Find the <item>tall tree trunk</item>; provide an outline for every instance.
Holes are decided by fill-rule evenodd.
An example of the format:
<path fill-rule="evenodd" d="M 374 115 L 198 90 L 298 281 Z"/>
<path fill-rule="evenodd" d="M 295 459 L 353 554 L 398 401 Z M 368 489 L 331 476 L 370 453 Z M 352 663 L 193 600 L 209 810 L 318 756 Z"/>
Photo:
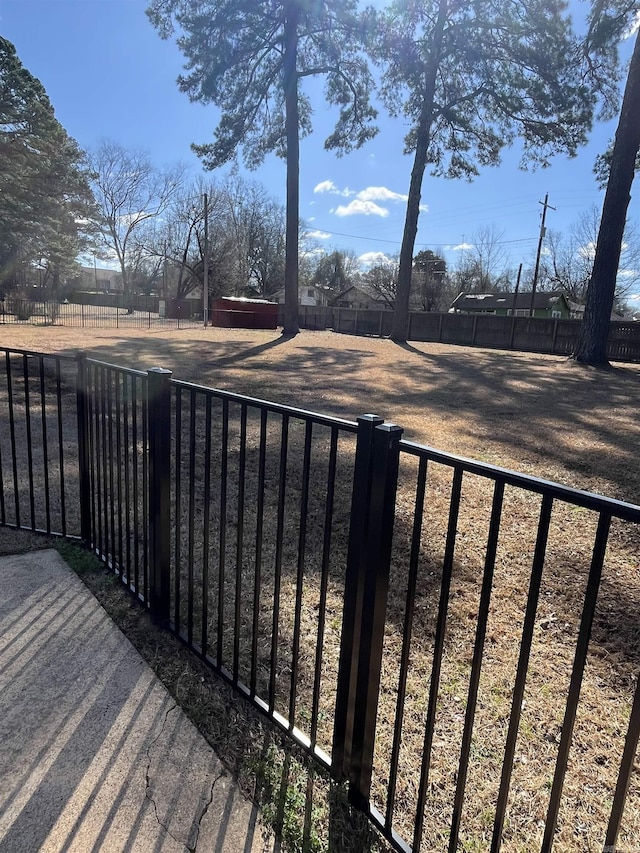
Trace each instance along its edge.
<path fill-rule="evenodd" d="M 576 361 L 594 365 L 607 365 L 607 343 L 626 217 L 634 175 L 636 158 L 640 145 L 640 31 L 637 36 L 628 74 L 618 127 L 616 132 L 609 175 L 596 247 L 593 269 L 587 291 L 584 317 L 573 357 Z"/>
<path fill-rule="evenodd" d="M 421 195 L 421 191 L 432 127 L 435 96 L 436 78 L 441 54 L 444 31 L 448 10 L 448 0 L 440 0 L 430 53 L 429 62 L 425 81 L 424 98 L 417 130 L 416 148 L 411 177 L 399 264 L 398 277 L 391 337 L 395 342 L 405 342 L 407 337 L 414 247 L 417 234 Z"/>
<path fill-rule="evenodd" d="M 299 140 L 297 54 L 299 10 L 297 1 L 288 4 L 284 28 L 285 53 L 283 63 L 285 98 L 286 166 L 286 236 L 285 259 L 285 293 L 283 334 L 294 335 L 299 332 L 298 305 L 298 263 L 299 205 Z"/>

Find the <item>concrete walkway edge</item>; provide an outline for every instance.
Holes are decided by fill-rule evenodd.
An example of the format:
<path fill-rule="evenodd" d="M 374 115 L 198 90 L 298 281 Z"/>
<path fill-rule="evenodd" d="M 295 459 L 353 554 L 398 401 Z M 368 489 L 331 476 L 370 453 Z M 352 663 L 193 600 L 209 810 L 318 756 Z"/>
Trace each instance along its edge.
<path fill-rule="evenodd" d="M 273 850 L 274 843 L 259 825 L 256 807 L 245 800 L 216 755 L 123 634 L 55 550 L 44 550 L 0 559 L 0 823 L 0 853 L 127 851 L 134 853 L 200 851 L 208 853 L 246 853 Z"/>

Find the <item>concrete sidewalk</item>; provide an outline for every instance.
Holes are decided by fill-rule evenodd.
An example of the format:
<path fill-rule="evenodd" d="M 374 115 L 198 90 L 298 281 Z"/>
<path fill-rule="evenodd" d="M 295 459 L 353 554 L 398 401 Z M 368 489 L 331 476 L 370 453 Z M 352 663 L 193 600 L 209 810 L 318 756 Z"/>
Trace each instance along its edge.
<path fill-rule="evenodd" d="M 212 750 L 118 628 L 55 550 L 45 550 L 0 559 L 0 853 L 34 853 L 38 851 L 140 851 L 235 853 L 273 850 L 275 842 L 264 837 L 253 805 L 245 801 Z"/>

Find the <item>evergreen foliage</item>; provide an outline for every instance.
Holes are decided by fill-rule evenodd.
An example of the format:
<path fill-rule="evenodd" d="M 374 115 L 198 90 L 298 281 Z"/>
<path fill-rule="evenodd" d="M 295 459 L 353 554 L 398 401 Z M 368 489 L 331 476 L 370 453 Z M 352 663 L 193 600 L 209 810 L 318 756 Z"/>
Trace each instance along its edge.
<path fill-rule="evenodd" d="M 412 266 L 424 173 L 429 165 L 433 175 L 472 179 L 482 166 L 497 165 L 503 148 L 519 140 L 523 148 L 523 162 L 546 166 L 555 153 L 564 152 L 573 155 L 586 140 L 597 98 L 593 88 L 585 84 L 579 44 L 562 0 L 534 0 L 525 2 L 474 0 L 460 4 L 451 0 L 397 0 L 379 16 L 371 15 L 371 51 L 383 69 L 382 97 L 392 115 L 401 115 L 411 123 L 404 150 L 414 155 L 399 270 L 398 286 L 392 337 L 398 341 L 406 338 Z"/>
<path fill-rule="evenodd" d="M 42 85 L 21 63 L 12 44 L 0 36 L 0 289 L 4 292 L 24 286 L 37 268 L 42 283 L 50 283 L 50 291 L 55 294 L 62 277 L 74 271 L 77 257 L 90 239 L 95 210 L 83 153 L 55 117 L 54 110 Z"/>
<path fill-rule="evenodd" d="M 366 60 L 361 50 L 363 34 L 355 0 L 320 0 L 310 3 L 305 0 L 205 0 L 196 4 L 186 0 L 152 0 L 147 13 L 162 37 L 168 38 L 178 26 L 177 43 L 187 59 L 186 73 L 178 79 L 179 86 L 192 100 L 219 106 L 222 115 L 211 143 L 192 146 L 209 170 L 230 161 L 241 147 L 246 165 L 255 169 L 271 151 L 287 159 L 287 215 L 285 265 L 285 334 L 298 332 L 299 140 L 312 131 L 312 107 L 308 96 L 299 89 L 301 79 L 321 74 L 325 79 L 325 101 L 340 108 L 336 126 L 325 142 L 325 147 L 340 154 L 360 146 L 376 132 L 372 124 L 376 114 L 369 100 L 371 80 Z"/>

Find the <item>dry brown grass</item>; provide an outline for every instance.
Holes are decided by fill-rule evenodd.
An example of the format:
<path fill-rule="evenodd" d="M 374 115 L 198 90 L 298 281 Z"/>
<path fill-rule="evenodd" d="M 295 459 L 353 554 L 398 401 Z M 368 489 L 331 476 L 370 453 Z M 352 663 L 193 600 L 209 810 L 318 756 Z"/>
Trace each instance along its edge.
<path fill-rule="evenodd" d="M 277 333 L 241 330 L 132 331 L 55 327 L 2 326 L 2 345 L 59 353 L 85 349 L 94 357 L 129 367 L 168 366 L 181 379 L 354 419 L 359 413 L 374 411 L 405 427 L 405 437 L 442 449 L 631 501 L 640 501 L 640 486 L 635 457 L 640 429 L 637 413 L 637 396 L 640 389 L 640 365 L 617 365 L 609 372 L 580 367 L 561 357 L 418 343 L 399 346 L 387 340 L 354 337 L 326 332 L 303 332 L 294 339 L 282 339 Z"/>
<path fill-rule="evenodd" d="M 636 457 L 640 428 L 637 407 L 640 367 L 625 365 L 606 371 L 585 369 L 563 358 L 425 344 L 395 345 L 389 341 L 315 332 L 284 340 L 269 332 L 194 330 L 151 332 L 4 327 L 1 344 L 48 352 L 71 352 L 84 347 L 95 357 L 125 366 L 172 368 L 177 378 L 349 418 L 371 410 L 404 426 L 406 437 L 444 450 L 640 504 L 640 477 Z M 601 844 L 640 658 L 638 531 L 614 524 L 597 612 L 554 850 L 597 850 Z M 590 513 L 564 507 L 554 511 L 517 752 L 503 849 L 521 851 L 539 848 L 583 596 L 594 523 Z M 490 613 L 461 843 L 464 850 L 486 850 L 490 835 L 523 617 L 539 501 L 531 496 L 508 492 Z M 458 534 L 426 818 L 425 850 L 443 850 L 450 815 L 464 714 L 490 504 L 486 483 L 471 477 L 465 482 Z M 395 819 L 398 831 L 408 839 L 417 786 L 450 481 L 449 473 L 435 466 L 430 474 L 421 559 Z M 413 470 L 407 464 L 402 472 L 386 635 L 373 796 L 377 806 L 383 808 L 402 632 Z M 632 781 L 620 845 L 623 850 L 640 845 L 640 792 L 636 773 Z M 338 582 L 330 587 L 325 661 L 333 672 L 339 637 L 340 591 Z M 305 579 L 305 632 L 313 638 L 318 579 L 315 573 Z M 295 572 L 284 575 L 282 602 L 292 601 Z M 309 672 L 303 666 L 300 693 L 307 696 Z M 285 611 L 281 631 L 290 638 L 291 628 Z M 324 737 L 330 739 L 330 721 L 326 717 Z"/>

